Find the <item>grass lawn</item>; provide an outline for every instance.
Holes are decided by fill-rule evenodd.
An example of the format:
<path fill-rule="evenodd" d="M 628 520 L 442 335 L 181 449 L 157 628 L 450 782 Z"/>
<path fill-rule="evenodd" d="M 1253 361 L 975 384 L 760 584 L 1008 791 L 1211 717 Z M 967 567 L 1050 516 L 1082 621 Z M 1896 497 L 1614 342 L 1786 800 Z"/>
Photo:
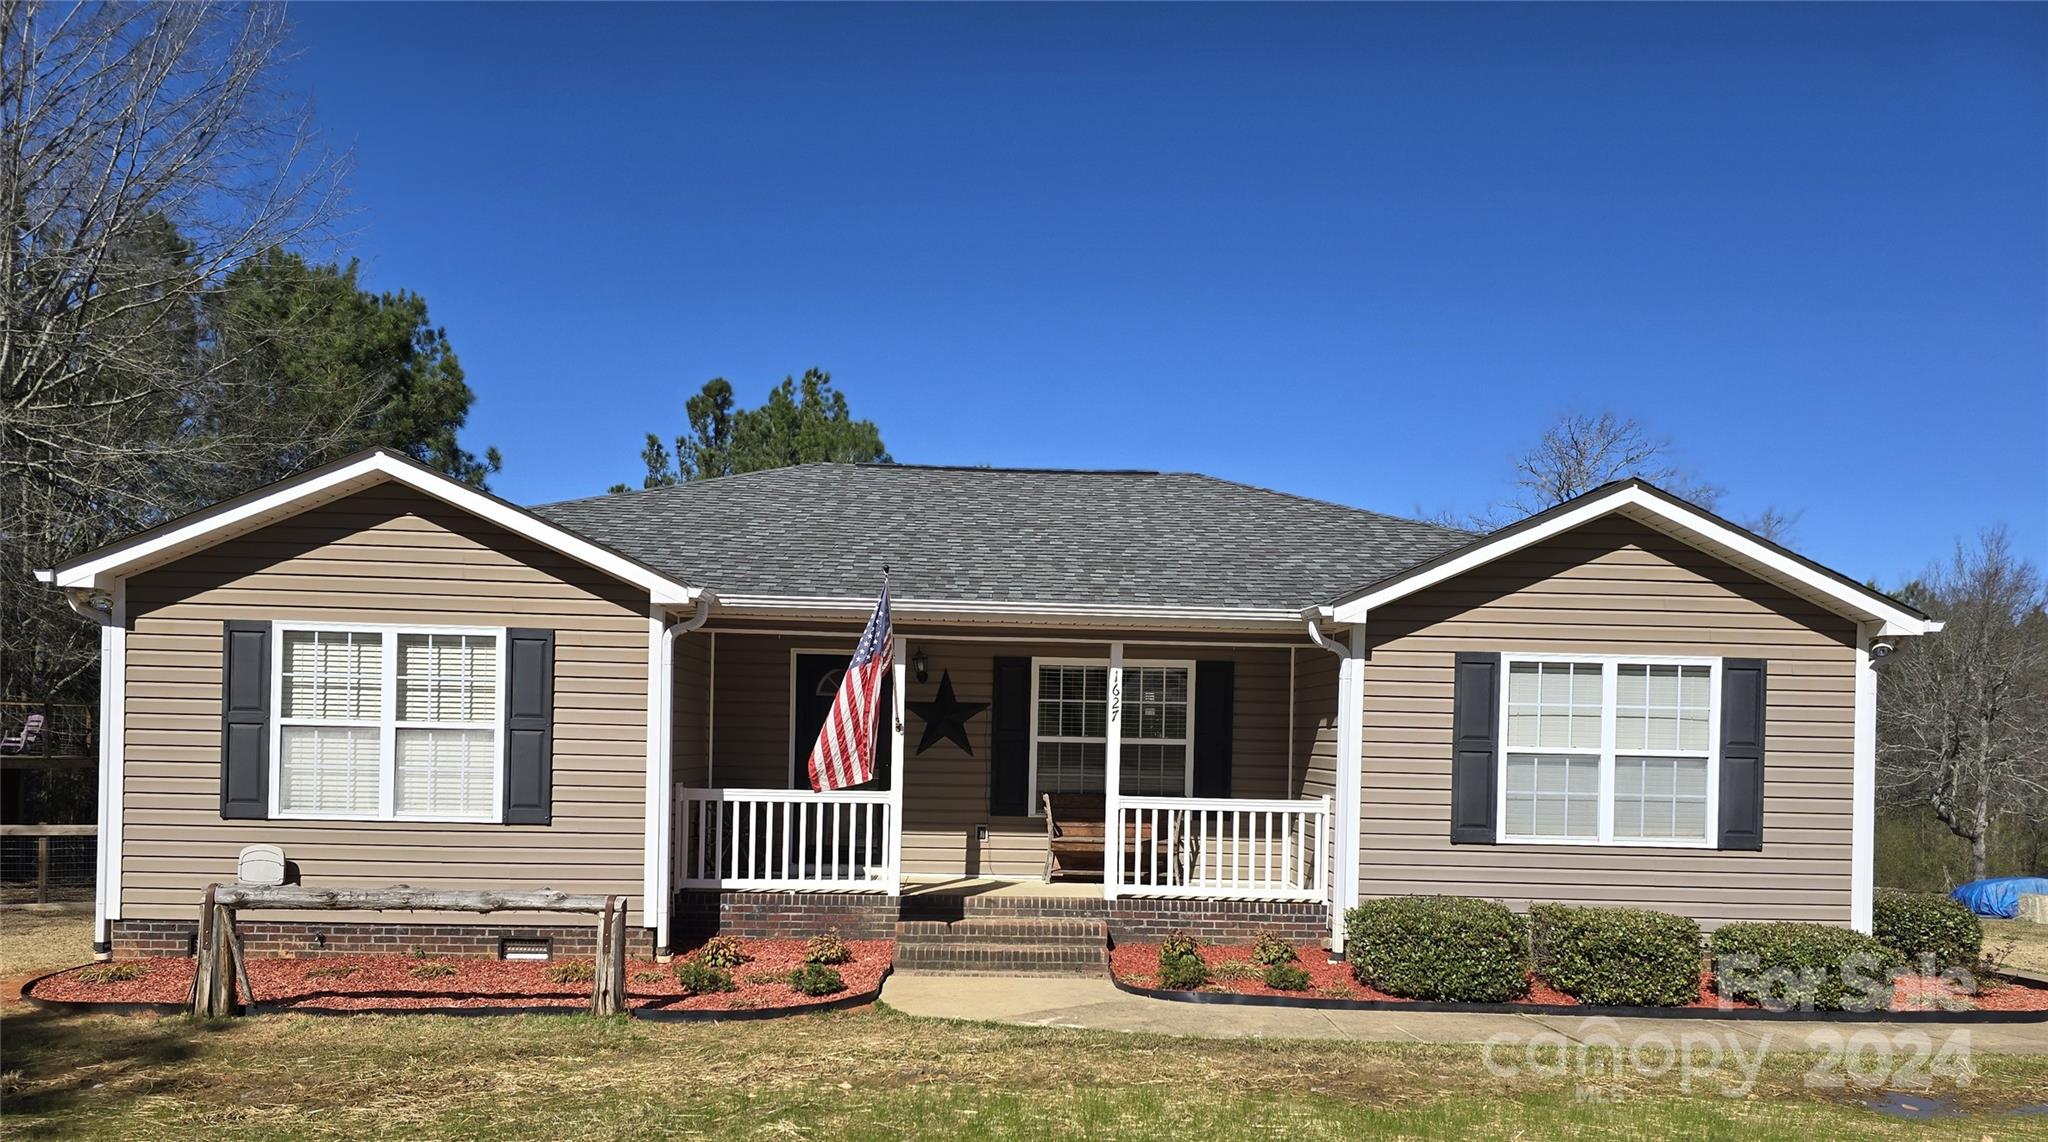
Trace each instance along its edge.
<path fill-rule="evenodd" d="M 92 925 L 90 913 L 0 911 L 0 980 L 72 966 L 89 961 L 91 957 Z"/>
<path fill-rule="evenodd" d="M 2048 926 L 2016 920 L 1987 920 L 1983 921 L 1985 952 L 2001 961 L 2002 966 L 2048 975 Z"/>
<path fill-rule="evenodd" d="M 2048 1057 L 1978 1053 L 1967 1089 L 1937 1083 L 1966 1113 L 1921 1124 L 1877 1114 L 1853 1091 L 1809 1088 L 1803 1081 L 1816 1056 L 1773 1052 L 1748 1097 L 1722 1097 L 1719 1085 L 1741 1081 L 1732 1063 L 1682 1089 L 1677 1074 L 1647 1079 L 1628 1071 L 1583 1093 L 1576 1075 L 1489 1075 L 1481 1047 L 1215 1040 L 929 1021 L 880 1009 L 726 1025 L 632 1023 L 579 1017 L 265 1017 L 206 1026 L 184 1020 L 44 1013 L 8 1003 L 0 1011 L 0 1136 L 138 1138 L 203 1135 L 213 1142 L 247 1138 L 474 1137 L 539 1139 L 671 1135 L 891 1138 L 904 1136 L 1091 1137 L 1699 1137 L 1813 1139 L 1853 1136 L 1971 1139 L 2040 1136 L 2048 1120 L 2003 1112 L 2048 1101 Z"/>

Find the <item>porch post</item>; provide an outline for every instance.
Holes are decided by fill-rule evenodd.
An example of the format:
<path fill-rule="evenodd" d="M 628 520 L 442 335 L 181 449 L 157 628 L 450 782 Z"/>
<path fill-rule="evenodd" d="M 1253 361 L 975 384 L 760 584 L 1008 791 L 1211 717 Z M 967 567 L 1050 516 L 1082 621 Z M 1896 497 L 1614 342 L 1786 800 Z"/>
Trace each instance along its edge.
<path fill-rule="evenodd" d="M 1107 722 L 1105 730 L 1105 794 L 1106 816 L 1104 863 L 1104 894 L 1106 899 L 1116 899 L 1119 894 L 1124 844 L 1120 800 L 1120 760 L 1123 665 L 1124 645 L 1121 641 L 1110 644 L 1107 690 Z"/>
<path fill-rule="evenodd" d="M 907 681 L 907 639 L 895 635 L 892 639 L 892 671 L 893 675 L 891 721 L 891 784 L 889 790 L 889 827 L 886 839 L 889 865 L 888 891 L 891 896 L 901 896 L 905 796 L 908 759 L 904 747 L 904 717 Z"/>
<path fill-rule="evenodd" d="M 1362 805 L 1363 701 L 1363 667 L 1366 653 L 1364 624 L 1357 624 L 1349 632 L 1347 653 L 1340 659 L 1336 789 L 1333 870 L 1331 885 L 1331 949 L 1340 956 L 1345 950 L 1345 914 L 1358 903 Z"/>

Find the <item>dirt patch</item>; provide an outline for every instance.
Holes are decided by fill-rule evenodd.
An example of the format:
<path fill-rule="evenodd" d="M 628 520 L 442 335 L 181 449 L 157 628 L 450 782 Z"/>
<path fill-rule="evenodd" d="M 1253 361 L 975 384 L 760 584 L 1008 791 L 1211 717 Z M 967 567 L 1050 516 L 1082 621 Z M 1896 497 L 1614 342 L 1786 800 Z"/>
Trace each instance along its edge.
<path fill-rule="evenodd" d="M 549 980 L 549 963 L 458 957 L 425 960 L 411 956 L 325 955 L 293 958 L 250 958 L 247 969 L 256 1004 L 268 1010 L 382 1010 L 559 1008 L 576 1011 L 589 1003 L 590 983 Z M 688 995 L 668 967 L 647 959 L 627 962 L 628 1006 L 683 1011 L 800 1010 L 875 992 L 892 959 L 892 941 L 851 942 L 852 961 L 838 966 L 845 990 L 822 996 L 807 996 L 790 987 L 785 977 L 802 963 L 803 940 L 743 941 L 749 960 L 732 971 L 734 991 Z M 184 1003 L 195 966 L 191 959 L 166 957 L 129 961 L 145 969 L 138 979 L 90 982 L 75 968 L 39 982 L 29 994 L 41 1000 L 93 1003 Z"/>

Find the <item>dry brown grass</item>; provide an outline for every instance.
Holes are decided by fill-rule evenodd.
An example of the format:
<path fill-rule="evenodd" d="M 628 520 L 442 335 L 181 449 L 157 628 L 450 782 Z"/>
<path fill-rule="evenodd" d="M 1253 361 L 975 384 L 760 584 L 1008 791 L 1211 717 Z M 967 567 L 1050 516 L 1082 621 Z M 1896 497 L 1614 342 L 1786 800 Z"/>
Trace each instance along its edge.
<path fill-rule="evenodd" d="M 0 911 L 0 978 L 9 978 L 74 966 L 90 961 L 93 926 L 91 913 Z"/>
<path fill-rule="evenodd" d="M 1983 920 L 1985 952 L 2000 961 L 2002 966 L 2048 976 L 2048 926 L 2016 920 Z"/>

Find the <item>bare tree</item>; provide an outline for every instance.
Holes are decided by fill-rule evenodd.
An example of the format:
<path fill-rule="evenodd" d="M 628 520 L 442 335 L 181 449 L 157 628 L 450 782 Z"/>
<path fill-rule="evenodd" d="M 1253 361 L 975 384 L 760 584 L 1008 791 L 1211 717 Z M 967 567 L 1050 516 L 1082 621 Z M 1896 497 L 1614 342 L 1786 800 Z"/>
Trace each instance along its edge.
<path fill-rule="evenodd" d="M 1676 463 L 1669 439 L 1653 433 L 1638 419 L 1603 410 L 1597 413 L 1569 412 L 1561 415 L 1515 463 L 1514 492 L 1503 508 L 1519 517 L 1537 513 L 1611 482 L 1633 476 L 1642 478 L 1710 509 L 1721 496 L 1722 489 L 1697 479 Z"/>
<path fill-rule="evenodd" d="M 337 217 L 342 162 L 317 153 L 305 108 L 269 86 L 287 33 L 280 6 L 40 4 L 0 0 L 0 207 L 11 232 L 0 253 L 5 292 L 0 318 L 0 623 L 0 686 L 11 692 L 49 693 L 75 683 L 92 665 L 90 634 L 29 578 L 32 568 L 246 486 L 241 467 L 257 454 L 318 453 L 317 429 L 260 413 L 274 395 L 235 375 L 207 324 L 206 300 L 235 266 L 264 249 L 310 241 Z"/>
<path fill-rule="evenodd" d="M 1885 662 L 1880 679 L 1880 786 L 1889 800 L 1924 803 L 1954 835 L 1970 842 L 1972 878 L 1984 877 L 1991 840 L 2002 821 L 2039 812 L 2048 794 L 2048 597 L 2038 568 L 2014 553 L 2003 527 L 1984 531 L 1973 548 L 1959 543 L 1951 559 L 1932 568 L 1913 590 L 1917 602 L 1947 624 L 1938 635 L 1910 641 Z"/>

